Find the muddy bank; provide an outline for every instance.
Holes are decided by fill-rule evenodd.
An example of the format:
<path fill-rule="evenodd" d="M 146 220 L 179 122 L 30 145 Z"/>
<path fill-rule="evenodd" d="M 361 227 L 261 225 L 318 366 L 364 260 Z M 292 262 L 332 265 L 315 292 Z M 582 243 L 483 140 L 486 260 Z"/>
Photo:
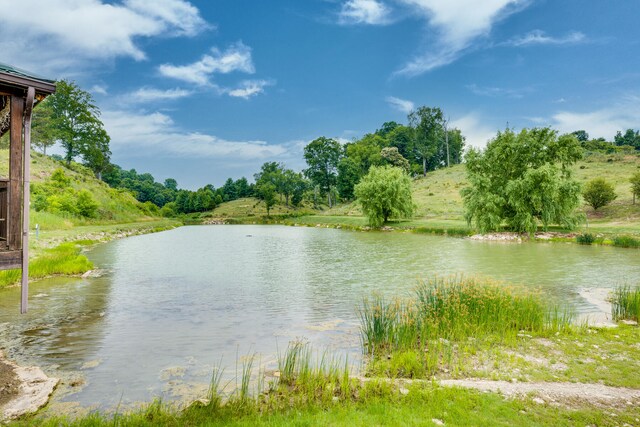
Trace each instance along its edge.
<path fill-rule="evenodd" d="M 0 422 L 6 420 L 14 419 L 28 413 L 35 412 L 46 404 L 59 381 L 57 378 L 49 378 L 39 367 L 21 367 L 8 360 L 4 359 L 4 355 L 0 351 Z"/>

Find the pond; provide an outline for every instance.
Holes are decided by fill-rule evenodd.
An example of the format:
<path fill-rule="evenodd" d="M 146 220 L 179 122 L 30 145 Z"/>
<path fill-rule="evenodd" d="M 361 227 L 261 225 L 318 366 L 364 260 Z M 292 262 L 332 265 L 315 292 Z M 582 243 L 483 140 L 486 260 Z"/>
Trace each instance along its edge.
<path fill-rule="evenodd" d="M 315 348 L 333 350 L 357 362 L 359 353 L 357 305 L 374 292 L 390 295 L 408 295 L 421 277 L 454 275 L 479 276 L 542 289 L 551 300 L 573 304 L 580 312 L 597 312 L 599 307 L 583 295 L 585 290 L 611 288 L 622 283 L 636 283 L 640 277 L 639 251 L 558 243 L 501 243 L 407 233 L 354 232 L 331 229 L 252 225 L 243 226 L 189 226 L 155 234 L 133 237 L 96 246 L 87 255 L 105 274 L 97 278 L 53 278 L 31 284 L 29 314 L 19 315 L 19 288 L 0 291 L 0 349 L 20 363 L 42 366 L 48 374 L 62 377 L 65 383 L 55 394 L 50 410 L 56 411 L 75 406 L 107 408 L 161 397 L 166 400 L 199 398 L 205 394 L 213 367 L 223 365 L 228 378 L 235 376 L 236 364 L 244 356 L 256 353 L 258 362 L 272 367 L 278 350 L 283 351 L 292 339 L 308 339 Z"/>

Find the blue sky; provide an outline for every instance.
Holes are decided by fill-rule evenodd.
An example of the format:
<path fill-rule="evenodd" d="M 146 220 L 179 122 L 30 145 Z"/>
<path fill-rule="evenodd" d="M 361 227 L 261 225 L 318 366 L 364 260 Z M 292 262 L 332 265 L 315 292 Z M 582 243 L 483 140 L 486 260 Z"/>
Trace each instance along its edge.
<path fill-rule="evenodd" d="M 591 136 L 611 139 L 617 130 L 640 127 L 640 29 L 637 25 L 640 2 L 633 0 L 225 0 L 196 1 L 174 0 L 0 0 L 0 61 L 52 77 L 72 79 L 94 95 L 111 138 L 112 160 L 125 168 L 152 173 L 159 181 L 173 176 L 182 187 L 195 189 L 208 183 L 220 186 L 227 177 L 252 176 L 264 161 L 280 161 L 297 170 L 303 169 L 302 147 L 320 135 L 350 141 L 376 129 L 385 121 L 406 122 L 407 112 L 420 105 L 441 107 L 472 145 L 481 146 L 507 123 L 514 128 L 550 125 L 564 132 L 585 128 Z"/>

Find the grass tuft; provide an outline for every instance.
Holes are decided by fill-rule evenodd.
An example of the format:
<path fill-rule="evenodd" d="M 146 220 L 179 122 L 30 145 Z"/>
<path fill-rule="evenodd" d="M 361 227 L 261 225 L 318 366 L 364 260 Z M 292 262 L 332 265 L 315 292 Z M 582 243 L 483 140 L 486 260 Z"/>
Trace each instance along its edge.
<path fill-rule="evenodd" d="M 633 288 L 629 286 L 620 286 L 614 291 L 612 303 L 612 316 L 614 321 L 625 320 L 633 320 L 637 322 L 640 321 L 640 285 Z"/>

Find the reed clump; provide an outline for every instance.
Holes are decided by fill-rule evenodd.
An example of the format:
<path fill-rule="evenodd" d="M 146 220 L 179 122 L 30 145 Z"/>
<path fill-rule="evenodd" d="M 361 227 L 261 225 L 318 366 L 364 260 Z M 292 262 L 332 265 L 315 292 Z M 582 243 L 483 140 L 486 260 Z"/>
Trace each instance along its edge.
<path fill-rule="evenodd" d="M 624 320 L 632 320 L 637 322 L 640 321 L 640 286 L 633 287 L 626 285 L 618 287 L 614 292 L 612 300 L 612 316 L 615 321 Z"/>
<path fill-rule="evenodd" d="M 365 299 L 359 310 L 363 348 L 366 353 L 374 355 L 380 352 L 422 350 L 432 340 L 457 341 L 492 337 L 504 340 L 514 338 L 520 333 L 545 333 L 558 331 L 569 327 L 573 317 L 571 310 L 546 305 L 539 294 L 476 279 L 455 277 L 429 279 L 419 284 L 412 298 L 387 301 L 381 296 Z"/>

